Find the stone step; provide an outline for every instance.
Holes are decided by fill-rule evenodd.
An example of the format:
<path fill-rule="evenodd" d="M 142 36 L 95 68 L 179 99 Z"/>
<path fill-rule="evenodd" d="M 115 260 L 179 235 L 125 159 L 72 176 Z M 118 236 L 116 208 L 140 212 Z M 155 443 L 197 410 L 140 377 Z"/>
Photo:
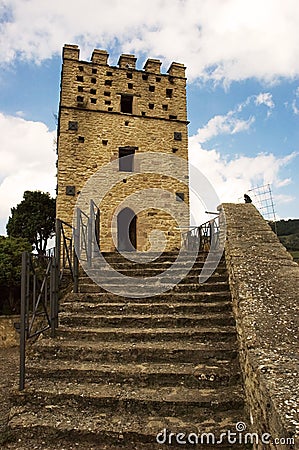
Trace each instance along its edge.
<path fill-rule="evenodd" d="M 192 389 L 182 386 L 163 386 L 158 389 L 146 387 L 144 388 L 135 386 L 129 383 L 124 385 L 111 383 L 103 384 L 82 382 L 76 383 L 65 380 L 54 381 L 34 380 L 27 387 L 22 396 L 21 405 L 24 398 L 33 411 L 39 410 L 42 406 L 50 404 L 58 406 L 71 406 L 77 408 L 88 407 L 91 413 L 94 408 L 98 413 L 109 410 L 112 412 L 137 414 L 141 413 L 178 416 L 186 418 L 199 416 L 203 414 L 205 409 L 210 408 L 215 412 L 219 411 L 242 410 L 244 403 L 243 393 L 240 386 L 222 386 L 214 388 Z"/>
<path fill-rule="evenodd" d="M 132 343 L 115 341 L 107 342 L 94 342 L 74 339 L 70 341 L 63 340 L 43 339 L 34 345 L 34 353 L 35 357 L 47 359 L 66 359 L 78 361 L 90 361 L 108 363 L 142 363 L 146 362 L 161 363 L 169 362 L 173 363 L 216 364 L 220 361 L 233 361 L 238 357 L 237 344 L 234 342 L 217 342 L 213 341 L 204 343 L 179 341 Z"/>
<path fill-rule="evenodd" d="M 92 282 L 81 283 L 79 286 L 79 293 L 95 293 L 106 292 L 107 289 L 111 289 L 113 293 L 117 293 L 117 295 L 128 296 L 129 290 L 133 292 L 139 293 L 140 290 L 146 292 L 150 297 L 152 294 L 152 287 L 145 282 L 143 285 L 143 290 L 138 286 L 136 285 L 136 281 L 128 279 L 127 278 L 124 284 L 120 284 L 116 283 L 114 284 L 110 282 L 106 284 L 105 280 L 101 280 L 101 284 L 105 285 L 106 289 L 100 285 L 95 284 Z M 193 293 L 203 291 L 215 292 L 226 291 L 228 290 L 228 282 L 201 283 L 203 284 L 195 283 L 190 283 L 180 284 L 173 286 L 167 283 L 159 283 L 157 282 L 155 286 L 158 290 L 159 288 L 161 293 L 167 292 L 171 290 L 172 293 L 178 292 L 187 293 Z"/>
<path fill-rule="evenodd" d="M 111 303 L 113 302 L 117 303 L 121 302 L 128 303 L 134 302 L 135 303 L 139 302 L 143 303 L 145 300 L 150 303 L 150 301 L 161 304 L 166 303 L 170 304 L 173 303 L 181 303 L 186 304 L 196 302 L 212 303 L 217 302 L 224 302 L 231 301 L 231 295 L 229 290 L 218 291 L 220 292 L 212 291 L 213 292 L 206 291 L 202 291 L 190 293 L 187 295 L 183 292 L 169 292 L 155 296 L 137 299 L 137 298 L 132 299 L 106 292 L 92 293 L 77 293 L 79 294 L 70 293 L 66 296 L 64 302 L 75 302 L 100 303 L 107 302 Z"/>
<path fill-rule="evenodd" d="M 134 278 L 138 278 L 138 281 L 141 280 L 146 283 L 148 279 L 152 277 L 145 274 L 136 276 L 133 271 L 126 275 L 121 275 L 117 272 L 112 274 L 110 274 L 106 279 L 104 271 L 98 273 L 94 272 L 94 279 L 91 279 L 86 276 L 79 278 L 79 284 L 85 284 L 83 283 L 94 284 L 96 279 L 97 282 L 105 281 L 105 283 L 117 284 L 130 283 L 134 283 Z M 188 275 L 176 284 L 199 284 L 199 274 L 192 275 L 188 274 Z M 228 274 L 214 274 L 208 279 L 209 283 L 228 282 Z M 171 276 L 164 275 L 160 283 L 172 283 L 174 279 L 174 274 L 171 274 Z M 123 277 L 127 277 L 124 279 Z M 92 276 L 91 274 L 88 275 Z"/>
<path fill-rule="evenodd" d="M 71 314 L 73 313 L 62 312 L 60 315 L 60 324 L 64 325 L 100 327 L 129 327 L 133 328 L 144 327 L 148 328 L 183 327 L 194 327 L 213 326 L 217 325 L 224 326 L 234 325 L 235 323 L 233 316 L 230 312 L 223 313 L 196 314 L 176 314 L 175 312 L 166 314 L 129 314 L 127 313 L 111 315 L 108 316 L 103 314 L 81 313 Z"/>
<path fill-rule="evenodd" d="M 35 408 L 31 410 L 24 408 L 23 413 L 26 419 L 19 415 L 17 408 L 11 422 L 11 426 L 18 440 L 17 446 L 12 448 L 23 450 L 31 448 L 45 450 L 63 449 L 68 450 L 119 450 L 123 449 L 138 450 L 160 450 L 171 448 L 176 450 L 183 448 L 189 449 L 209 450 L 219 448 L 226 450 L 252 448 L 243 444 L 234 444 L 233 448 L 227 441 L 227 431 L 236 432 L 236 424 L 244 419 L 240 411 L 217 411 L 210 414 L 206 411 L 196 416 L 195 420 L 169 415 L 165 417 L 160 413 L 147 413 L 143 410 L 136 416 L 128 412 L 120 414 L 119 412 L 103 412 L 95 410 L 91 413 L 90 408 L 79 403 L 77 409 L 60 403 L 58 407 L 48 402 L 41 412 Z M 181 445 L 182 439 L 186 439 L 186 444 Z M 184 432 L 185 436 L 177 435 Z M 226 437 L 222 435 L 226 432 Z"/>
<path fill-rule="evenodd" d="M 113 327 L 107 328 L 92 328 L 89 326 L 78 326 L 74 327 L 61 325 L 58 329 L 57 334 L 58 339 L 72 339 L 90 341 L 111 341 L 134 342 L 134 343 L 160 341 L 162 342 L 180 340 L 181 341 L 189 341 L 193 339 L 198 342 L 216 341 L 227 342 L 234 342 L 236 339 L 236 332 L 235 327 L 231 326 L 221 327 L 222 326 L 207 327 L 198 329 L 194 328 L 148 328 L 144 329 L 134 328 L 117 328 Z"/>
<path fill-rule="evenodd" d="M 117 269 L 114 269 L 118 271 L 113 275 L 117 277 L 117 272 L 127 276 L 138 276 L 149 277 L 161 274 L 166 270 L 165 267 L 142 267 L 138 268 L 134 267 L 129 267 L 126 265 L 124 265 Z M 188 276 L 198 276 L 201 272 L 203 265 L 202 263 L 200 266 L 193 266 L 188 273 Z M 227 270 L 225 266 L 220 267 L 218 266 L 213 273 L 213 275 L 227 275 Z M 85 278 L 91 275 L 92 276 L 98 273 L 99 269 L 98 270 L 94 269 L 89 269 L 88 274 L 82 270 L 80 273 L 80 277 Z M 181 272 L 181 267 L 176 269 L 171 269 L 171 273 L 178 276 Z"/>
<path fill-rule="evenodd" d="M 35 360 L 30 360 L 28 367 L 28 373 L 31 379 L 35 379 L 66 380 L 78 383 L 84 381 L 90 383 L 111 383 L 130 384 L 134 386 L 157 388 L 161 386 L 181 386 L 198 389 L 232 385 L 240 383 L 241 379 L 240 371 L 237 362 L 220 361 L 216 364 L 198 364 L 142 363 L 114 364 L 94 362 L 83 362 L 64 360 L 54 360 L 50 362 L 37 357 Z"/>
<path fill-rule="evenodd" d="M 129 314 L 133 313 L 154 314 L 178 314 L 182 313 L 193 314 L 203 314 L 211 312 L 231 312 L 232 307 L 230 302 L 215 302 L 205 303 L 201 302 L 191 303 L 193 302 L 185 303 L 166 303 L 139 302 L 135 303 L 134 301 L 130 302 L 114 303 L 98 303 L 73 301 L 71 302 L 63 302 L 60 307 L 60 312 L 78 313 L 82 312 L 90 314 L 112 314 L 122 313 Z"/>

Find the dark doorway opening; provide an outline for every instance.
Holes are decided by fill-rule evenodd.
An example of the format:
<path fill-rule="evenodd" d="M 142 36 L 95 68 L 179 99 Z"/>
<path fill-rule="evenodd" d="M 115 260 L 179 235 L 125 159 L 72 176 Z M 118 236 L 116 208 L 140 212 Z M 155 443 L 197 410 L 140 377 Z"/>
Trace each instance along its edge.
<path fill-rule="evenodd" d="M 136 251 L 137 242 L 136 235 L 136 226 L 137 218 L 133 210 L 129 208 L 125 208 L 120 211 L 117 217 L 117 225 L 118 247 L 118 251 Z"/>

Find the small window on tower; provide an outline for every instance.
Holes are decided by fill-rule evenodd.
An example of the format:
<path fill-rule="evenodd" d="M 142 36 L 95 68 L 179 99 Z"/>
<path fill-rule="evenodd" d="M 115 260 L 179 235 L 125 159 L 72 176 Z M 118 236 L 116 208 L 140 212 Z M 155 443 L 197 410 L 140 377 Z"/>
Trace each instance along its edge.
<path fill-rule="evenodd" d="M 96 89 L 90 89 L 90 93 L 94 95 L 96 94 Z"/>
<path fill-rule="evenodd" d="M 134 161 L 135 147 L 120 147 L 119 150 L 119 171 L 129 172 L 133 172 L 134 168 Z"/>
<path fill-rule="evenodd" d="M 97 69 L 96 68 L 92 68 L 92 73 L 95 74 L 97 73 Z"/>
<path fill-rule="evenodd" d="M 149 87 L 149 91 L 152 92 L 156 91 L 155 90 L 155 86 L 151 85 Z"/>
<path fill-rule="evenodd" d="M 121 97 L 121 112 L 125 113 L 129 113 L 132 114 L 133 96 L 131 95 L 122 94 Z"/>
<path fill-rule="evenodd" d="M 83 87 L 82 86 L 78 86 L 78 92 L 83 92 Z"/>
<path fill-rule="evenodd" d="M 185 201 L 184 200 L 184 193 L 178 192 L 176 192 L 176 201 L 181 202 Z"/>
<path fill-rule="evenodd" d="M 77 131 L 78 129 L 78 122 L 76 121 L 69 121 L 68 128 L 70 130 L 72 130 Z"/>
<path fill-rule="evenodd" d="M 168 98 L 172 98 L 173 90 L 171 89 L 166 89 L 166 97 Z"/>
<path fill-rule="evenodd" d="M 112 80 L 105 80 L 105 83 L 103 83 L 107 86 L 112 86 Z"/>
<path fill-rule="evenodd" d="M 83 82 L 84 80 L 83 76 L 78 76 L 76 77 L 77 81 L 79 81 Z"/>
<path fill-rule="evenodd" d="M 179 141 L 183 140 L 182 139 L 182 133 L 180 132 L 174 132 L 174 140 Z"/>

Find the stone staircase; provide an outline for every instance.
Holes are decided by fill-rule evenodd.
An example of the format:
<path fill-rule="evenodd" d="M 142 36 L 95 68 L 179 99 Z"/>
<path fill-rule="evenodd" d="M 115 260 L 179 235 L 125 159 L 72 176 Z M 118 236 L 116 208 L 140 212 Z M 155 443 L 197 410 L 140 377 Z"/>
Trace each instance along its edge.
<path fill-rule="evenodd" d="M 10 427 L 16 438 L 7 448 L 16 449 L 109 449 L 152 450 L 168 448 L 240 449 L 247 448 L 244 444 L 230 446 L 225 439 L 220 443 L 216 443 L 222 432 L 229 430 L 236 432 L 236 422 L 249 423 L 244 408 L 244 396 L 239 365 L 235 325 L 232 310 L 225 261 L 221 260 L 215 273 L 206 283 L 199 285 L 197 279 L 205 259 L 203 253 L 197 259 L 188 276 L 172 290 L 155 297 L 141 298 L 127 298 L 106 292 L 84 275 L 80 279 L 80 294 L 67 294 L 61 305 L 60 324 L 56 339 L 44 337 L 36 342 L 31 349 L 28 361 L 26 390 L 16 396 L 14 408 L 11 415 Z M 153 276 L 171 265 L 176 255 L 167 253 L 148 265 L 127 263 L 119 254 L 107 254 L 106 259 L 123 274 L 138 276 Z M 214 433 L 216 442 L 212 442 L 212 436 L 204 437 L 201 433 Z M 177 433 L 186 433 L 185 437 Z"/>

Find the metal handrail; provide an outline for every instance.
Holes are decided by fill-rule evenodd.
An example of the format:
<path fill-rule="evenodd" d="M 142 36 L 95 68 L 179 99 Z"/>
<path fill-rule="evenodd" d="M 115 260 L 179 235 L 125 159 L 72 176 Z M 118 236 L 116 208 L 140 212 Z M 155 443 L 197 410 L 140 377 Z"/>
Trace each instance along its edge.
<path fill-rule="evenodd" d="M 185 250 L 190 251 L 204 251 L 208 252 L 211 249 L 215 249 L 219 247 L 220 241 L 220 237 L 219 216 L 218 216 L 198 226 L 193 227 L 186 232 L 182 234 L 182 244 Z"/>
<path fill-rule="evenodd" d="M 26 252 L 22 254 L 21 297 L 20 334 L 20 370 L 19 389 L 23 390 L 25 386 L 25 366 L 26 344 L 27 340 L 37 336 L 49 329 L 51 330 L 51 337 L 55 337 L 58 325 L 59 295 L 59 289 L 62 279 L 66 272 L 70 274 L 73 281 L 74 292 L 78 292 L 78 262 L 76 254 L 73 250 L 74 242 L 73 236 L 74 230 L 71 225 L 58 219 L 56 221 L 56 242 L 55 249 L 50 249 L 45 256 L 36 255 Z"/>

